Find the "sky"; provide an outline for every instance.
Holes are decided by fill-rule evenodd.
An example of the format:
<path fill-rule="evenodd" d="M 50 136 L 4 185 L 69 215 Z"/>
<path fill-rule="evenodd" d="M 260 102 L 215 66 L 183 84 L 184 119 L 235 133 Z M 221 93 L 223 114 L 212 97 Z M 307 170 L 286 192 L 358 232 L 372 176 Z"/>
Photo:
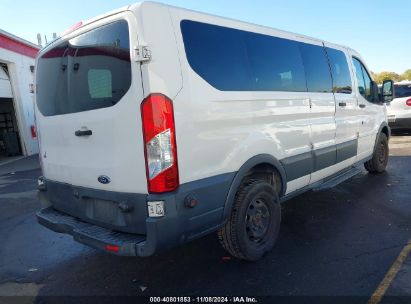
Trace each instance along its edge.
<path fill-rule="evenodd" d="M 389 71 L 400 73 L 411 68 L 411 1 L 405 0 L 391 0 L 387 2 L 375 0 L 222 0 L 160 0 L 159 2 L 231 18 L 311 36 L 331 42 L 348 46 L 358 51 L 365 60 L 369 68 L 374 72 Z M 42 33 L 44 43 L 44 35 L 51 39 L 53 31 L 59 34 L 79 21 L 88 19 L 129 4 L 134 0 L 72 0 L 68 1 L 54 0 L 0 0 L 0 28 L 15 35 L 37 44 L 37 33 Z"/>

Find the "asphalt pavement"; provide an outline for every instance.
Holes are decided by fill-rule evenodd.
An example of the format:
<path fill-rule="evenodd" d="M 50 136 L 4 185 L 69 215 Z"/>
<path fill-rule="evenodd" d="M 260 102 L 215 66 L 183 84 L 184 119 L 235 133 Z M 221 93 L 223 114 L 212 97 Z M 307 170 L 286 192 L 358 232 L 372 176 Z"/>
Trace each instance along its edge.
<path fill-rule="evenodd" d="M 36 223 L 35 212 L 40 206 L 36 196 L 36 180 L 40 173 L 36 157 L 16 161 L 0 168 L 0 302 L 8 303 L 13 300 L 22 302 L 59 303 L 67 296 L 220 296 L 282 296 L 286 299 L 315 299 L 319 297 L 340 296 L 348 302 L 367 303 L 368 299 L 378 290 L 382 293 L 378 303 L 411 303 L 411 257 L 407 252 L 399 264 L 398 259 L 411 238 L 411 136 L 397 135 L 390 140 L 391 153 L 387 172 L 380 175 L 370 175 L 365 171 L 331 190 L 306 193 L 283 204 L 282 228 L 275 248 L 260 261 L 251 263 L 231 258 L 220 246 L 214 234 L 177 248 L 149 258 L 118 257 L 101 252 L 75 242 L 69 236 L 52 232 Z M 391 281 L 387 274 L 394 268 L 395 272 Z M 16 295 L 28 296 L 23 298 L 3 297 Z M 385 281 L 389 283 L 382 290 Z"/>

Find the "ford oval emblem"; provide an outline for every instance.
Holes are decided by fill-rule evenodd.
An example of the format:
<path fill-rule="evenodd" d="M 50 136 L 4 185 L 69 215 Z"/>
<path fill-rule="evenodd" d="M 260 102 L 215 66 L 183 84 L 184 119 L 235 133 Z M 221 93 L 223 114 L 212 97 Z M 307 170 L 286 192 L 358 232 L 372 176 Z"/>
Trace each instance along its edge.
<path fill-rule="evenodd" d="M 103 184 L 107 184 L 111 182 L 110 178 L 108 176 L 102 175 L 98 177 L 98 181 Z"/>

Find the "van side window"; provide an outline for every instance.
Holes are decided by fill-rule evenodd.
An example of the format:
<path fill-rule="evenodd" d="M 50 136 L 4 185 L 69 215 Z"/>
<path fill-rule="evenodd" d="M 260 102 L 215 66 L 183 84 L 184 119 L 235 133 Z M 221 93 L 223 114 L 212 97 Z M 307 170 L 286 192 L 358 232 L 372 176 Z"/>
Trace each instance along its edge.
<path fill-rule="evenodd" d="M 185 20 L 181 22 L 181 29 L 183 36 L 186 54 L 188 60 L 191 67 L 194 71 L 211 85 L 219 90 L 226 91 L 238 91 L 251 90 L 250 72 L 248 66 L 245 43 L 241 31 L 231 29 L 223 27 L 196 22 Z"/>
<path fill-rule="evenodd" d="M 348 65 L 347 59 L 344 52 L 334 49 L 330 48 L 326 48 L 328 56 L 330 63 L 333 81 L 333 89 L 334 93 L 338 93 L 351 94 L 352 92 L 352 83 Z"/>
<path fill-rule="evenodd" d="M 303 65 L 298 42 L 271 36 L 264 35 L 247 32 L 244 36 L 247 47 L 247 51 L 251 72 L 253 90 L 260 91 L 307 91 Z"/>
<path fill-rule="evenodd" d="M 400 98 L 411 97 L 411 84 L 407 83 L 403 84 L 398 84 L 394 85 L 395 89 L 395 98 Z"/>
<path fill-rule="evenodd" d="M 332 80 L 330 70 L 324 47 L 322 46 L 313 45 L 304 43 L 300 43 L 300 47 L 304 65 L 308 92 L 332 92 Z"/>
<path fill-rule="evenodd" d="M 188 62 L 193 70 L 213 87 L 222 91 L 306 91 L 306 83 L 303 65 L 298 43 L 294 41 L 266 35 L 259 34 L 198 22 L 183 20 L 180 24 Z"/>
<path fill-rule="evenodd" d="M 371 84 L 372 80 L 367 71 L 363 65 L 358 59 L 353 57 L 353 63 L 355 68 L 357 83 L 358 81 L 358 89 L 360 94 L 366 99 L 371 103 L 373 99 L 371 91 Z"/>

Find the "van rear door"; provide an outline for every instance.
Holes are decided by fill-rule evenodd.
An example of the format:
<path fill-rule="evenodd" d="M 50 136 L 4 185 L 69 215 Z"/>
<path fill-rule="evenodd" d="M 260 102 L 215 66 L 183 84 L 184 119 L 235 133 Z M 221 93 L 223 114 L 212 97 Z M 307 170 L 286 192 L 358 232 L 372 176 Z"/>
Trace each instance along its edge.
<path fill-rule="evenodd" d="M 139 193 L 147 193 L 141 122 L 140 104 L 143 99 L 143 94 L 140 64 L 133 61 L 132 51 L 138 44 L 136 30 L 137 23 L 132 12 L 123 12 L 96 21 L 80 28 L 57 41 L 43 51 L 37 59 L 36 80 L 37 87 L 36 102 L 36 116 L 39 133 L 40 149 L 43 172 L 46 179 L 78 186 L 115 191 Z"/>

